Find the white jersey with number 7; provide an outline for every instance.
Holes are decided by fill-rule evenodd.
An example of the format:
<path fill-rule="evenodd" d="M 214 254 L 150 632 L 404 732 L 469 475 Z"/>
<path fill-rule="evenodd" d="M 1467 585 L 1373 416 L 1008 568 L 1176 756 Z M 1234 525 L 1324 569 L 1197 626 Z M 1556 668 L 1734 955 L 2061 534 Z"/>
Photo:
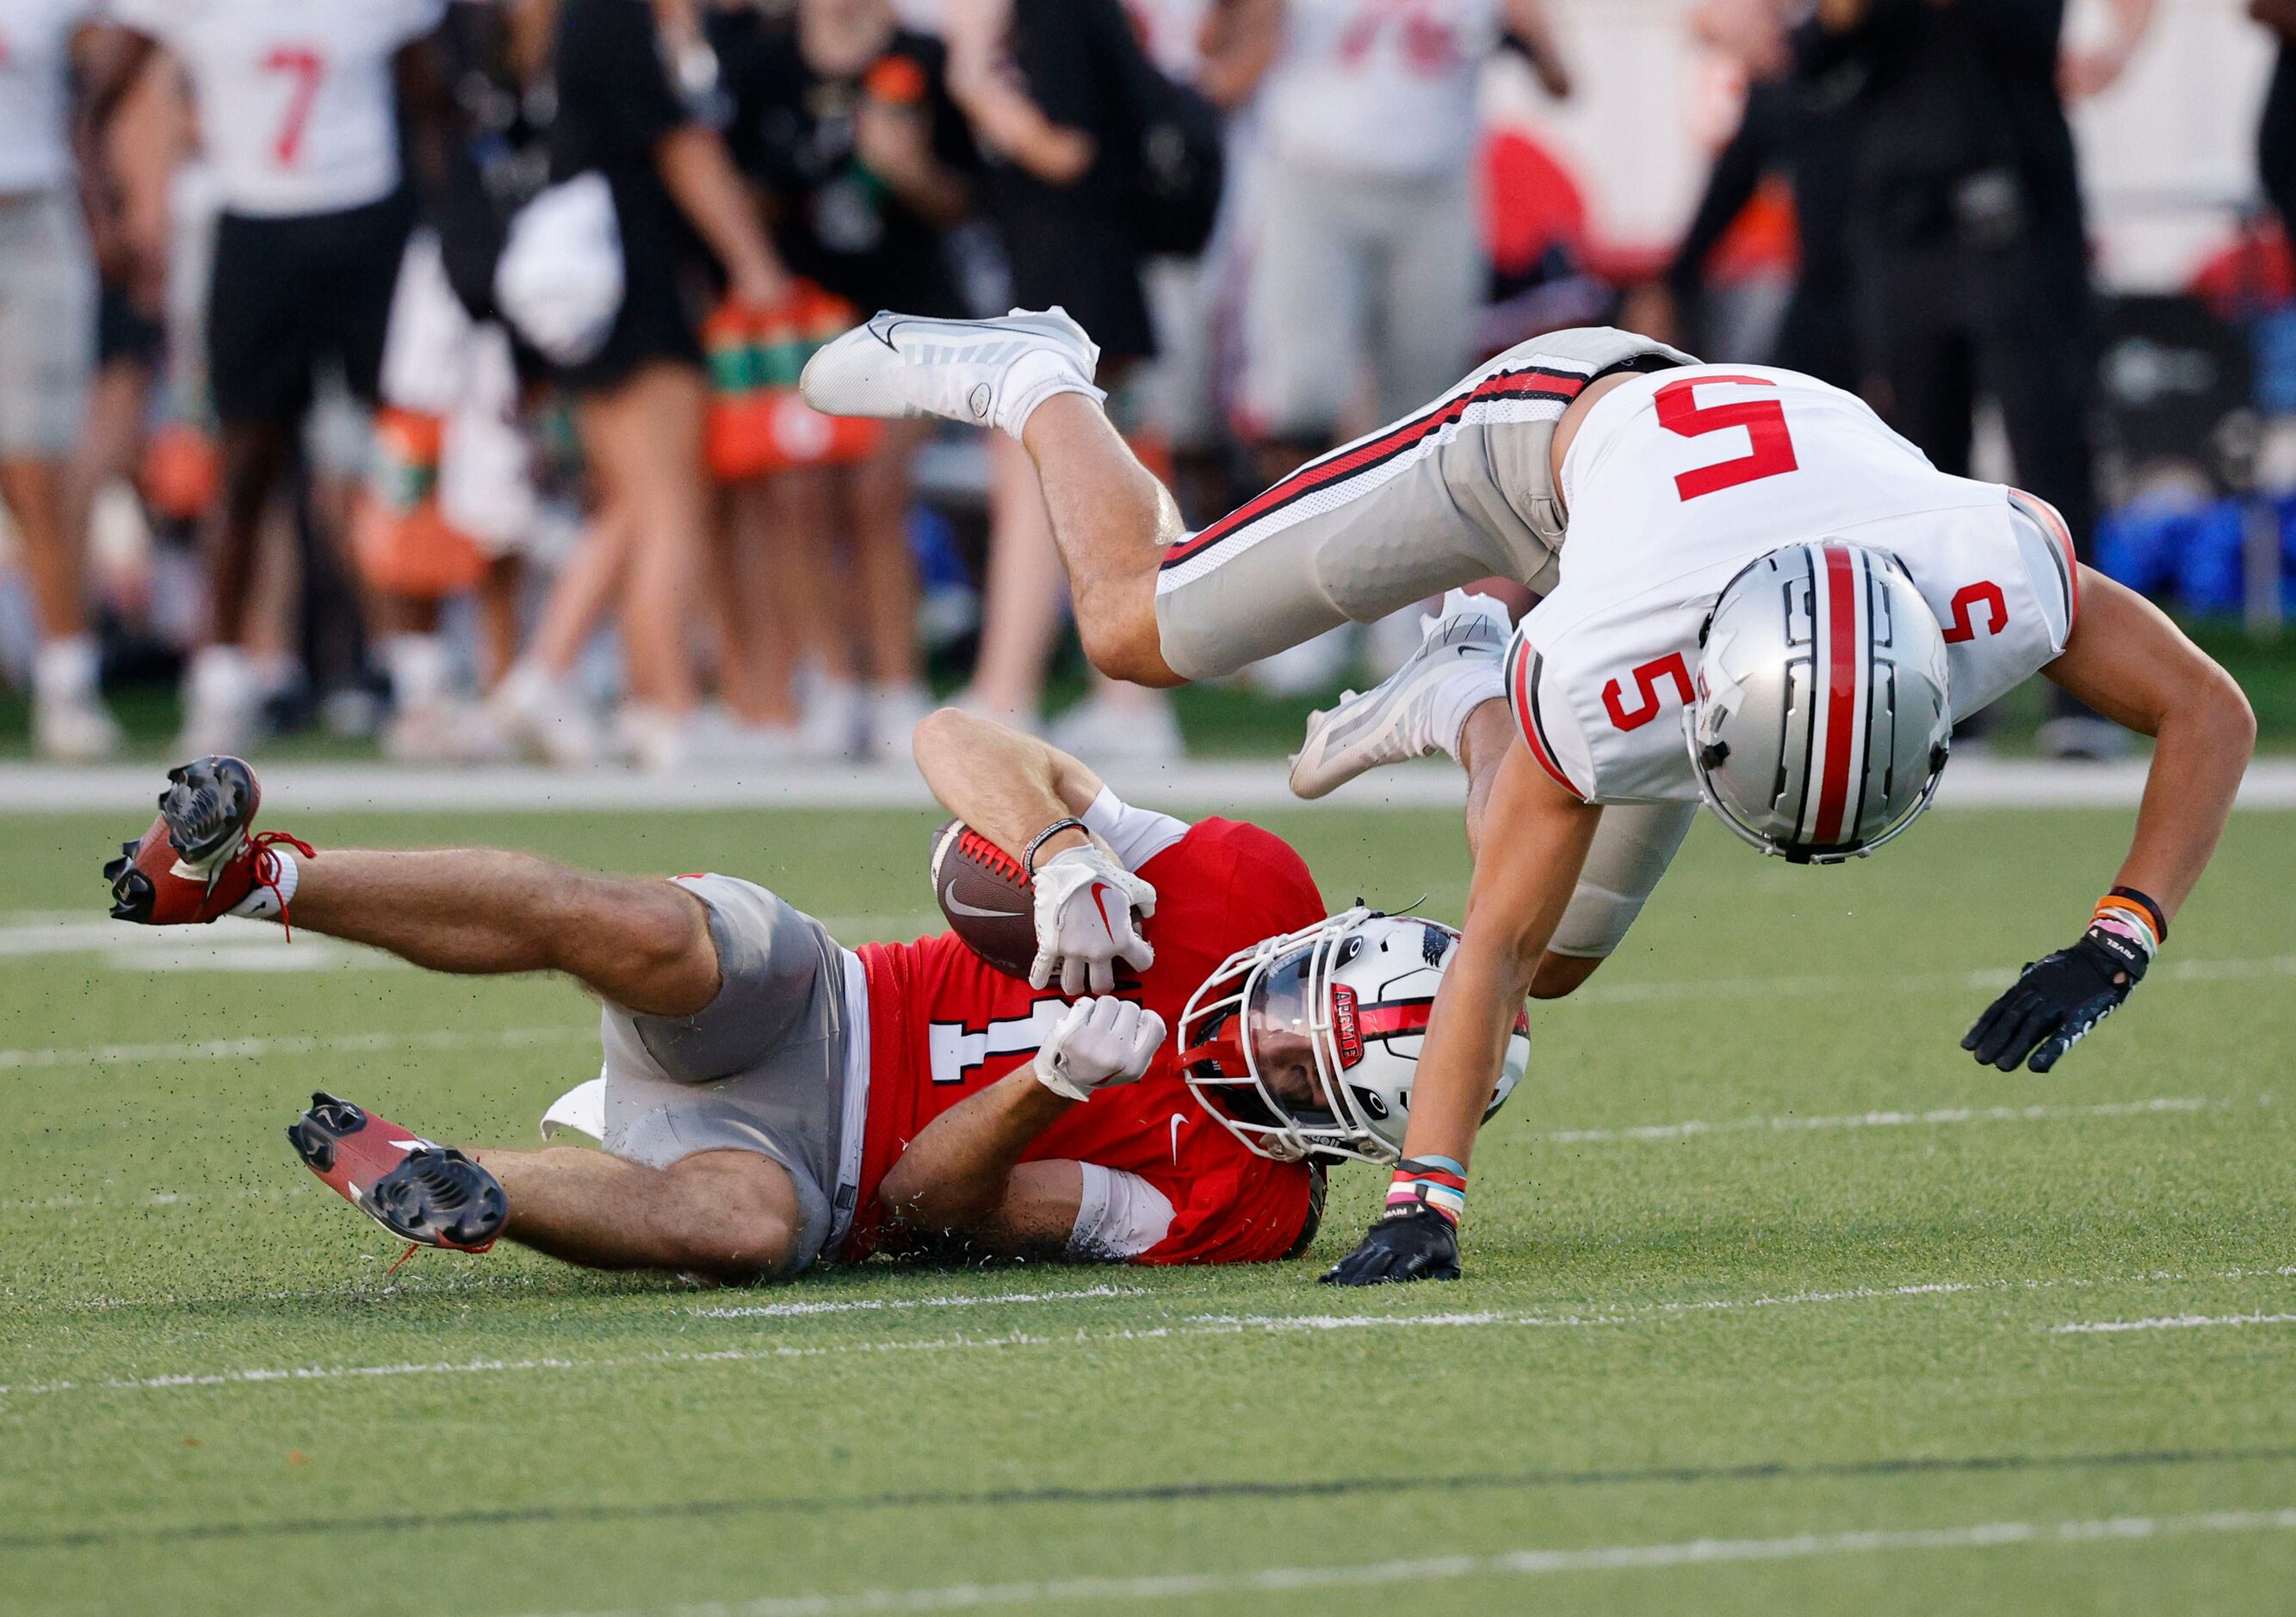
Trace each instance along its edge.
<path fill-rule="evenodd" d="M 225 207 L 238 214 L 273 217 L 327 213 L 364 206 L 390 195 L 401 180 L 393 59 L 401 46 L 435 29 L 444 13 L 446 0 L 113 0 L 113 20 L 160 43 L 178 58 L 190 76 L 203 145 L 221 180 Z"/>
<path fill-rule="evenodd" d="M 1507 667 L 1509 700 L 1531 756 L 1565 790 L 1589 802 L 1693 800 L 1699 795 L 1681 727 L 1704 622 L 1724 587 L 1750 562 L 1784 545 L 1835 538 L 1898 556 L 1946 632 L 1953 713 L 1963 718 L 1988 704 L 2062 653 L 2078 612 L 2078 577 L 2070 539 L 2053 507 L 2013 489 L 1942 474 L 1857 397 L 1797 373 L 1762 366 L 1697 365 L 1634 377 L 1592 406 L 1561 470 L 1569 518 L 1556 588 L 1521 621 Z"/>

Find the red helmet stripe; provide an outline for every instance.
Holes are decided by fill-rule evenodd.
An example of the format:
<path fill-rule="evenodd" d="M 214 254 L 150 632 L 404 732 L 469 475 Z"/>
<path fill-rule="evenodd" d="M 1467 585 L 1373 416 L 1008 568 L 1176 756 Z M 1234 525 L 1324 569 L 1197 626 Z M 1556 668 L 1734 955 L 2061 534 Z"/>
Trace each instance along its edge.
<path fill-rule="evenodd" d="M 1433 1002 L 1429 1000 L 1392 1003 L 1360 1007 L 1357 1012 L 1357 1024 L 1360 1035 L 1364 1039 L 1381 1038 L 1399 1035 L 1423 1034 L 1428 1027 Z"/>
<path fill-rule="evenodd" d="M 1844 816 L 1851 791 L 1857 726 L 1855 719 L 1862 663 L 1857 626 L 1858 604 L 1857 568 L 1851 553 L 1842 546 L 1824 546 L 1827 683 L 1824 694 L 1825 730 L 1820 801 L 1812 839 L 1818 847 L 1832 846 L 1841 841 Z"/>

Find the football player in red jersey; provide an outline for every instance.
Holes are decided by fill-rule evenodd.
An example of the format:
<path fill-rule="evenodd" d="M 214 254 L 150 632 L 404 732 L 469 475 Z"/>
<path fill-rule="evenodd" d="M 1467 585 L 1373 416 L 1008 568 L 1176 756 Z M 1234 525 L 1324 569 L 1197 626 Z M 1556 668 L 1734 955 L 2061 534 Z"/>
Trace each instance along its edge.
<path fill-rule="evenodd" d="M 414 1243 L 481 1251 L 501 1235 L 587 1267 L 674 1269 L 734 1282 L 791 1277 L 818 1258 L 927 1252 L 1163 1263 L 1272 1260 L 1302 1249 L 1316 1232 L 1324 1157 L 1393 1160 L 1420 1038 L 1456 934 L 1437 923 L 1326 911 L 1300 856 L 1267 830 L 1223 819 L 1189 824 L 1120 803 L 1085 766 L 1037 741 L 952 710 L 919 726 L 914 749 L 928 782 L 949 810 L 1037 872 L 1037 987 L 991 967 L 953 933 L 846 950 L 817 923 L 758 886 L 721 874 L 650 880 L 594 875 L 513 851 L 316 851 L 284 833 L 253 830 L 260 792 L 244 763 L 214 758 L 173 771 L 158 820 L 109 867 L 119 919 L 169 925 L 239 913 L 380 948 L 428 969 L 469 974 L 556 970 L 601 997 L 603 1075 L 552 1108 L 554 1119 L 586 1119 L 606 1150 L 455 1151 L 324 1094 L 290 1133 L 312 1170 L 397 1235 Z M 1110 889 L 1132 900 L 1105 920 Z M 1102 991 L 1071 1002 L 1060 981 Z"/>

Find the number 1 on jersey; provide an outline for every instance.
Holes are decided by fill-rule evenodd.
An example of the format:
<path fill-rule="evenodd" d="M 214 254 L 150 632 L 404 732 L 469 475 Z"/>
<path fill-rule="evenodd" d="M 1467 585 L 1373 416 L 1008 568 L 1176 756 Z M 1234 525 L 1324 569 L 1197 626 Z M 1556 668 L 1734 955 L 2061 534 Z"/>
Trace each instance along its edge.
<path fill-rule="evenodd" d="M 1734 383 L 1759 387 L 1775 387 L 1773 381 L 1745 375 L 1703 375 L 1677 380 L 1660 388 L 1654 397 L 1655 415 L 1662 428 L 1689 439 L 1734 428 L 1745 428 L 1751 446 L 1747 456 L 1680 473 L 1675 479 L 1680 498 L 1686 500 L 1799 469 L 1782 405 L 1774 398 L 1741 399 L 1700 407 L 1694 391 L 1702 384 Z"/>
<path fill-rule="evenodd" d="M 265 71 L 288 74 L 292 81 L 275 148 L 278 164 L 284 168 L 295 165 L 325 69 L 324 58 L 318 50 L 307 46 L 282 46 L 272 51 L 262 62 Z"/>

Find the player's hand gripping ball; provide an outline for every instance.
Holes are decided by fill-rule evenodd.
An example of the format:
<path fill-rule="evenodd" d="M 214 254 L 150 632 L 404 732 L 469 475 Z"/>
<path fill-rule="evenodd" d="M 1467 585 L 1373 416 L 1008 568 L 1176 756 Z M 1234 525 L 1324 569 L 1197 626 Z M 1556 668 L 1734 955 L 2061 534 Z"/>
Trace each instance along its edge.
<path fill-rule="evenodd" d="M 1156 895 L 1152 886 L 1126 870 L 1101 847 L 1088 844 L 1062 850 L 1038 867 L 1034 884 L 1037 949 L 1028 975 L 1031 987 L 1042 989 L 1057 979 L 1063 995 L 1107 994 L 1114 989 L 1118 959 L 1141 973 L 1152 966 L 1155 951 L 1139 932 L 1139 921 L 1155 913 Z"/>
<path fill-rule="evenodd" d="M 1071 1005 L 1037 1054 L 1034 1070 L 1038 1082 L 1070 1100 L 1085 1101 L 1097 1089 L 1137 1082 L 1144 1075 L 1166 1037 L 1166 1026 L 1159 1014 L 1138 1005 L 1111 997 L 1080 998 Z"/>

